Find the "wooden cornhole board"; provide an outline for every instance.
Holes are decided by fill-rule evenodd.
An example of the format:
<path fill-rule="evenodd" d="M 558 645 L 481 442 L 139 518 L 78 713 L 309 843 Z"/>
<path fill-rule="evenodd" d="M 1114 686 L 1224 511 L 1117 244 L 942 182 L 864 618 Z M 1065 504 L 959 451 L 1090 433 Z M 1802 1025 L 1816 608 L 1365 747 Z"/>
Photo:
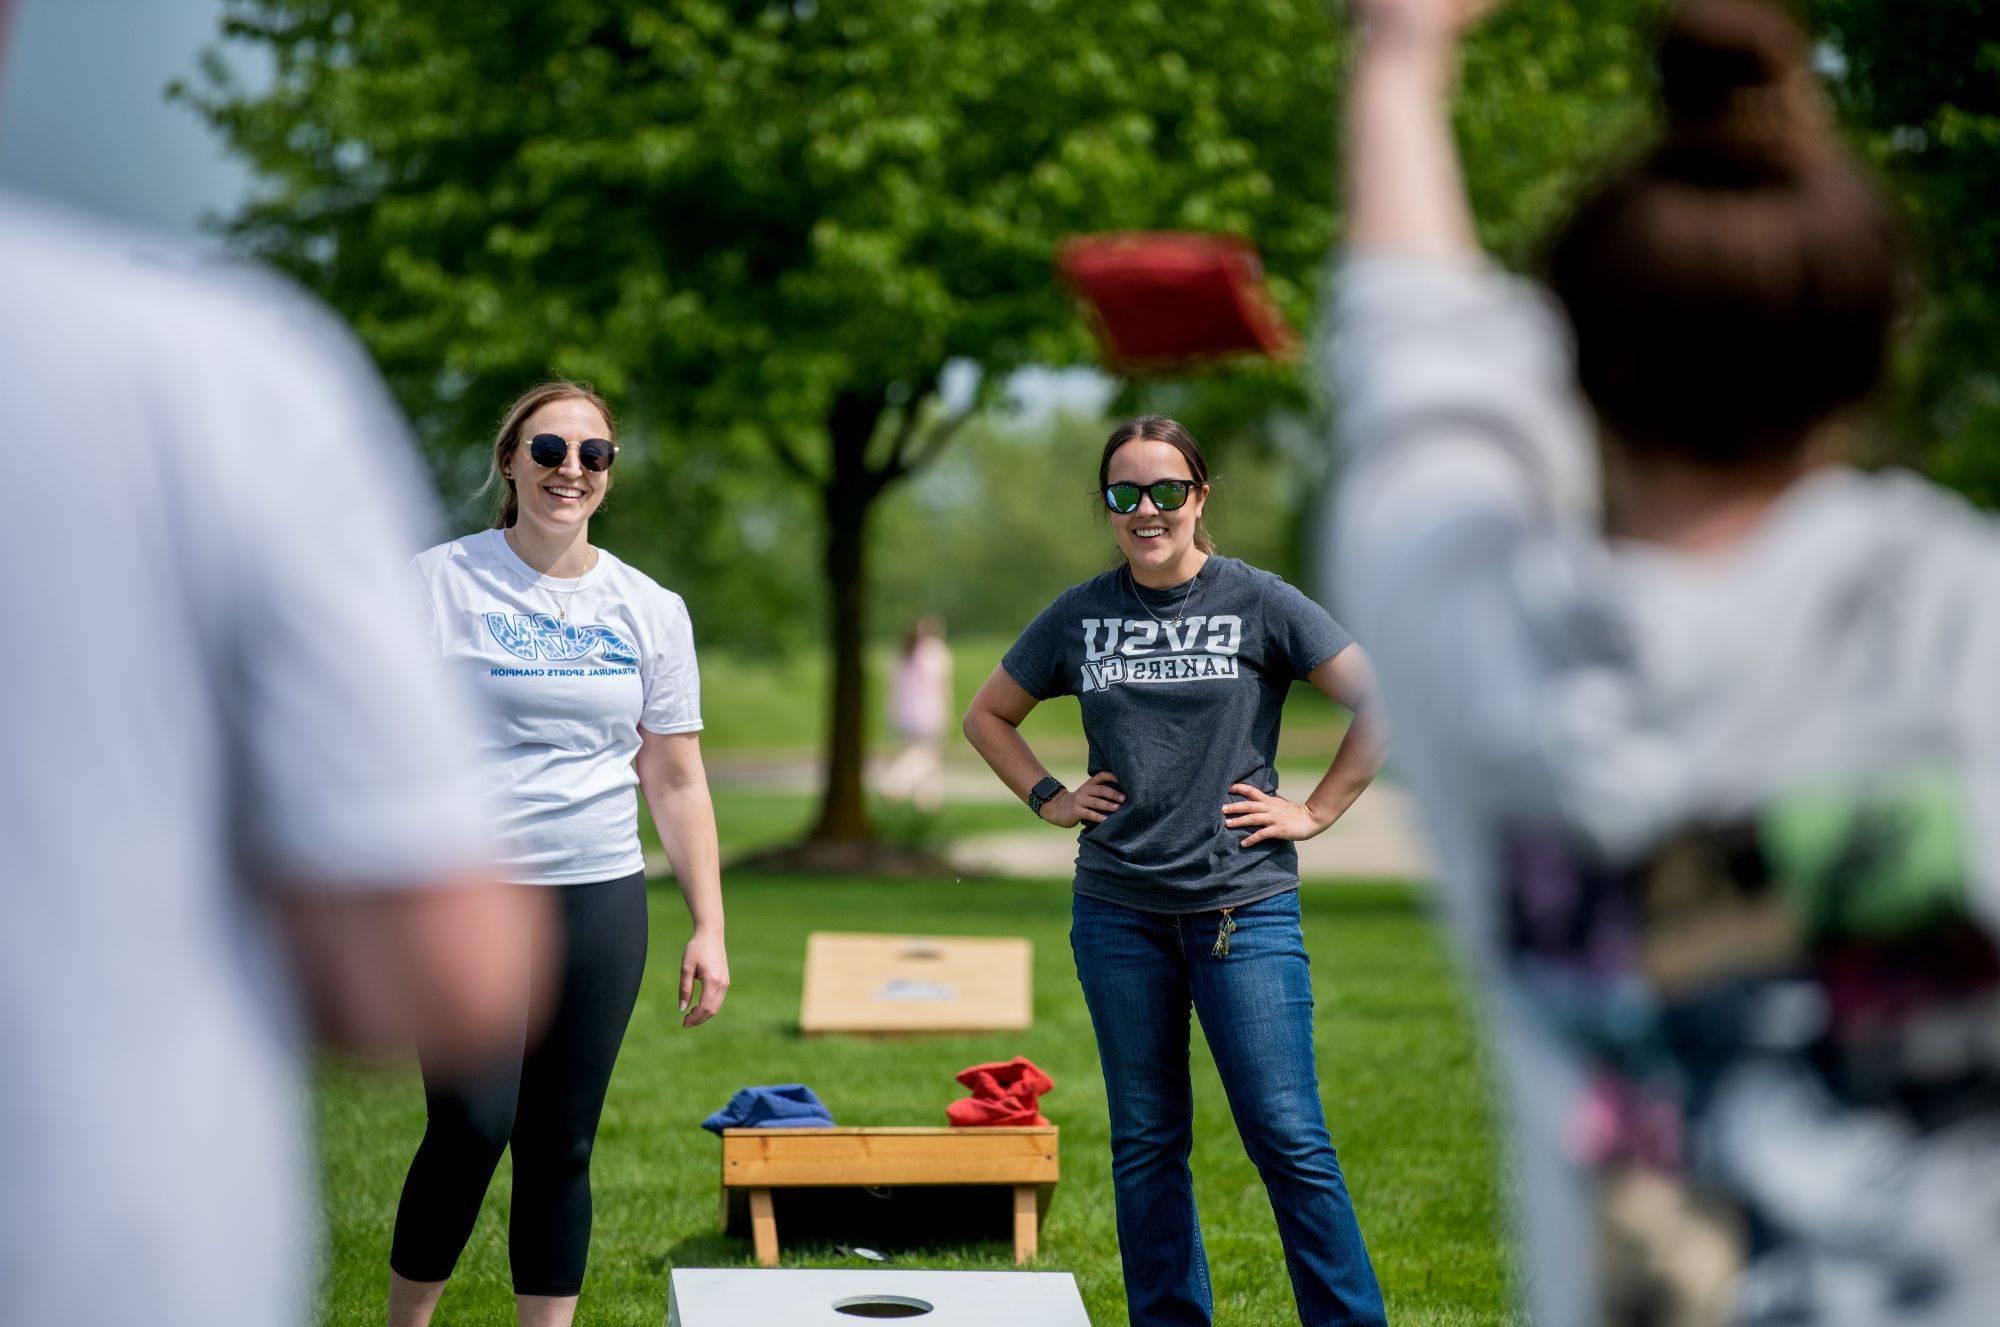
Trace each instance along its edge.
<path fill-rule="evenodd" d="M 722 1133 L 721 1220 L 726 1233 L 750 1233 L 759 1266 L 775 1268 L 779 1259 L 779 1240 L 772 1191 L 795 1188 L 886 1189 L 939 1186 L 1011 1188 L 1012 1231 L 1016 1264 L 1031 1260 L 1037 1252 L 1039 1227 L 1059 1178 L 1058 1131 L 1055 1126 L 973 1128 L 730 1128 Z"/>
<path fill-rule="evenodd" d="M 808 937 L 800 1023 L 803 1033 L 910 1033 L 1023 1030 L 1032 1024 L 1032 943 L 1026 939 L 1006 937 L 932 937 L 858 933 L 814 932 Z"/>
<path fill-rule="evenodd" d="M 894 1316 L 918 1327 L 1091 1327 L 1074 1278 L 1068 1273 L 860 1270 L 764 1270 L 676 1268 L 671 1272 L 668 1327 L 837 1327 Z"/>

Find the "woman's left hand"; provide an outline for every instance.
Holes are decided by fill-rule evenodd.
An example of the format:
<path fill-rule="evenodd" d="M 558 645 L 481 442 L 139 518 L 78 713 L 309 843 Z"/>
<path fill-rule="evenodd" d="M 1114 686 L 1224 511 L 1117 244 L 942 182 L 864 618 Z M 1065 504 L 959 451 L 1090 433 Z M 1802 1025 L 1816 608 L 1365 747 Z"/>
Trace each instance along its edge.
<path fill-rule="evenodd" d="M 1230 791 L 1245 799 L 1223 805 L 1224 825 L 1233 829 L 1254 827 L 1256 831 L 1242 840 L 1240 846 L 1246 848 L 1266 839 L 1305 840 L 1317 835 L 1332 822 L 1319 820 L 1307 804 L 1291 802 L 1273 793 L 1266 793 L 1250 785 L 1239 783 L 1231 786 Z"/>
<path fill-rule="evenodd" d="M 721 936 L 697 930 L 685 947 L 681 966 L 679 995 L 684 1027 L 696 1027 L 712 1018 L 721 1009 L 729 984 L 729 972 L 725 947 Z M 697 981 L 701 988 L 699 1000 L 690 1007 Z"/>

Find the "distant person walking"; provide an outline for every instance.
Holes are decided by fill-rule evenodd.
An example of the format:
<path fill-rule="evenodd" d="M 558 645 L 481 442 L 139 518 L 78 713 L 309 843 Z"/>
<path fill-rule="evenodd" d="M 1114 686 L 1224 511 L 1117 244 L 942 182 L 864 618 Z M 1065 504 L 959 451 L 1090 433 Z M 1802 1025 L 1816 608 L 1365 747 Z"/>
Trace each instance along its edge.
<path fill-rule="evenodd" d="M 943 805 L 943 765 L 942 742 L 952 708 L 953 663 L 941 619 L 926 616 L 913 623 L 905 638 L 902 654 L 890 683 L 890 718 L 904 745 L 879 774 L 878 786 L 885 797 L 911 802 L 924 811 L 935 812 Z"/>
<path fill-rule="evenodd" d="M 519 1318 L 524 1327 L 562 1327 L 573 1319 L 584 1278 L 592 1215 L 588 1166 L 606 1090 L 638 994 L 647 952 L 647 895 L 633 787 L 653 815 L 694 925 L 680 968 L 680 1002 L 688 1028 L 718 1012 L 728 985 L 716 828 L 699 745 L 699 679 L 688 612 L 680 597 L 589 541 L 589 521 L 606 496 L 618 450 L 611 412 L 604 399 L 582 385 L 558 380 L 529 389 L 508 408 L 493 447 L 491 481 L 502 495 L 493 528 L 429 549 L 415 563 L 440 656 L 485 699 L 484 784 L 498 819 L 502 878 L 552 894 L 562 923 L 563 944 L 554 989 L 533 993 L 548 1018 L 546 1035 L 470 1075 L 424 1064 L 428 1125 L 406 1181 L 394 1228 L 388 1320 L 392 1327 L 427 1324 L 469 1235 L 500 1153 L 512 1146 L 514 1179 L 509 1248 Z"/>
<path fill-rule="evenodd" d="M 1482 258 L 1460 176 L 1447 106 L 1466 6 L 1444 0 L 1366 0 L 1348 111 L 1349 232 L 1335 290 L 1333 371 L 1350 460 L 1338 521 L 1342 602 L 1377 650 L 1402 758 L 1441 854 L 1450 907 L 1491 1003 L 1510 1091 L 1535 1321 L 1545 1327 L 1662 1324 L 1852 1327 L 2000 1322 L 2000 530 L 1957 497 L 1903 472 L 1863 473 L 1836 462 L 1848 414 L 1882 379 L 1908 276 L 1890 211 L 1838 138 L 1816 70 L 1826 56 L 1782 7 L 1743 0 L 1695 0 L 1669 11 L 1658 51 L 1658 135 L 1584 195 L 1548 248 L 1549 295 Z"/>
<path fill-rule="evenodd" d="M 970 704 L 963 731 L 1005 784 L 1047 822 L 1079 831 L 1071 937 L 1077 970 L 1096 1033 L 1110 1107 L 1118 1236 L 1131 1321 L 1137 1327 L 1210 1323 L 1213 1308 L 1188 1162 L 1194 1126 L 1188 1053 L 1190 1005 L 1199 1015 L 1244 1143 L 1269 1192 L 1302 1320 L 1309 1324 L 1383 1324 L 1385 1307 L 1326 1127 L 1314 1058 L 1313 1001 L 1300 921 L 1296 841 L 1318 835 L 1348 808 L 1377 773 L 1385 751 L 1364 653 L 1322 609 L 1278 577 L 1216 553 L 1201 520 L 1210 489 L 1206 459 L 1188 431 L 1172 419 L 1147 415 L 1113 431 L 1101 456 L 1098 485 L 1123 562 L 1115 569 L 1065 591 L 1027 627 Z M 1275 764 L 1283 705 L 1294 679 L 1305 679 L 1356 714 L 1330 769 L 1304 802 L 1280 798 Z M 1051 775 L 1017 730 L 1038 702 L 1063 694 L 1079 695 L 1090 776 L 1072 791 Z"/>
<path fill-rule="evenodd" d="M 472 721 L 426 651 L 402 578 L 435 513 L 405 429 L 362 354 L 325 311 L 269 276 L 204 262 L 164 244 L 0 198 L 0 382 L 20 444 L 0 525 L 0 556 L 11 570 L 0 626 L 0 846 L 0 1323 L 104 1327 L 301 1327 L 309 1313 L 313 1170 L 302 1067 L 306 1034 L 353 1053 L 400 1054 L 418 1037 L 445 1063 L 487 1053 L 525 1018 L 516 995 L 545 940 L 543 901 L 492 885 L 471 783 Z"/>

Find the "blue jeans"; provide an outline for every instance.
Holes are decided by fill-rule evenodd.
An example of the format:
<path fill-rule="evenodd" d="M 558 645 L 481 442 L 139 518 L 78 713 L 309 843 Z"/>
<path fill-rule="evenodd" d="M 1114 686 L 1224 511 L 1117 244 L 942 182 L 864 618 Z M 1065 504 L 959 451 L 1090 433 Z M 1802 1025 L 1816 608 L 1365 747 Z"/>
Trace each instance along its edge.
<path fill-rule="evenodd" d="M 1132 1327 L 1208 1327 L 1212 1298 L 1188 1162 L 1192 1145 L 1193 1104 L 1189 1067 L 1189 1008 L 1198 1013 L 1247 1153 L 1261 1175 L 1274 1210 L 1301 1321 L 1308 1327 L 1386 1324 L 1386 1311 L 1329 1136 L 1319 1095 L 1313 1047 L 1313 1003 L 1296 890 L 1235 909 L 1227 955 L 1213 954 L 1222 913 L 1157 914 L 1076 895 L 1070 941 L 1098 1043 L 1110 1110 L 1117 1228 Z"/>

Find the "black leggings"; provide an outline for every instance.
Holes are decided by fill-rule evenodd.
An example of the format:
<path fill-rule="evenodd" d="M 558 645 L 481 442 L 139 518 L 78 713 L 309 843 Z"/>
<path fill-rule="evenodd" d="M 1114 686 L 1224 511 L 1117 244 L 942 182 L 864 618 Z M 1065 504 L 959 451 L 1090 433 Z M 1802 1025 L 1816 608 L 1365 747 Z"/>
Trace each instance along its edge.
<path fill-rule="evenodd" d="M 556 1002 L 541 1042 L 477 1073 L 444 1081 L 425 1066 L 427 1129 L 410 1168 L 397 1212 L 390 1265 L 408 1280 L 430 1282 L 448 1279 L 472 1229 L 501 1151 L 511 1145 L 515 1156 L 509 1251 L 516 1294 L 575 1296 L 583 1283 L 591 1223 L 590 1156 L 610 1075 L 640 987 L 647 947 L 647 897 L 643 873 L 603 883 L 551 887 L 559 901 L 562 935 Z"/>

